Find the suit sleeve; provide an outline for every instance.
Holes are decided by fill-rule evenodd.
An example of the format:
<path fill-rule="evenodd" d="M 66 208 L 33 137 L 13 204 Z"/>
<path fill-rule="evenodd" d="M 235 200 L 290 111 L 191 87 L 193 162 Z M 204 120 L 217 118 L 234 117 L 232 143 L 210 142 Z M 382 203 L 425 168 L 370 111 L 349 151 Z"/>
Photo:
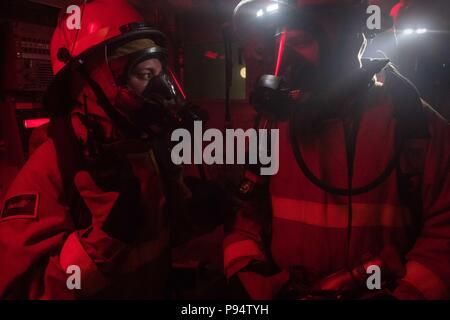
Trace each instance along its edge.
<path fill-rule="evenodd" d="M 93 242 L 102 247 L 111 247 L 111 242 L 96 231 L 90 230 L 76 231 L 68 208 L 61 202 L 62 184 L 56 160 L 55 152 L 52 141 L 48 141 L 38 148 L 19 173 L 6 195 L 0 219 L 0 267 L 2 271 L 0 275 L 0 298 L 5 299 L 75 299 L 93 294 L 107 284 L 107 278 L 100 270 L 95 256 L 89 253 Z M 69 279 L 74 273 L 66 273 L 69 266 L 79 266 L 81 290 L 70 289 L 68 285 Z"/>
<path fill-rule="evenodd" d="M 406 275 L 402 281 L 406 286 L 400 285 L 397 292 L 402 292 L 405 287 L 415 288 L 418 294 L 417 298 L 422 297 L 426 299 L 450 299 L 450 293 L 450 176 L 450 127 L 448 123 L 437 117 L 430 114 L 429 128 L 430 140 L 425 160 L 423 179 L 423 225 L 420 235 L 412 249 L 407 256 Z"/>
<path fill-rule="evenodd" d="M 268 255 L 265 249 L 265 240 L 271 225 L 270 210 L 270 197 L 268 191 L 257 192 L 253 199 L 246 201 L 238 201 L 236 206 L 235 215 L 225 224 L 225 237 L 223 246 L 224 254 L 224 268 L 227 278 L 230 278 L 254 261 L 259 262 L 266 262 Z"/>

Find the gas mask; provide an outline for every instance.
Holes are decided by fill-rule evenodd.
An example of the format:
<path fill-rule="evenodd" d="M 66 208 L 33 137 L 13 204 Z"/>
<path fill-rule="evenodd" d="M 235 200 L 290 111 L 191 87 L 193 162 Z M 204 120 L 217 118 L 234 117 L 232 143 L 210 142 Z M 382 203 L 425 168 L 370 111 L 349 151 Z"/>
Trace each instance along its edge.
<path fill-rule="evenodd" d="M 262 46 L 260 55 L 264 69 L 255 89 L 251 95 L 251 102 L 257 110 L 276 119 L 282 119 L 288 116 L 292 108 L 326 92 L 331 91 L 336 79 L 342 75 L 341 68 L 342 61 L 348 60 L 349 49 L 344 46 L 351 41 L 343 37 L 362 35 L 364 31 L 365 7 L 360 4 L 351 5 L 333 4 L 317 4 L 298 6 L 287 0 L 274 1 L 262 0 L 247 0 L 241 2 L 234 11 L 234 24 L 238 34 L 244 43 L 249 38 L 259 38 Z M 338 40 L 342 47 L 330 47 L 331 40 L 320 21 L 328 21 L 326 17 L 334 17 L 341 27 Z"/>
<path fill-rule="evenodd" d="M 199 117 L 188 103 L 186 97 L 173 73 L 169 70 L 161 72 L 158 76 L 151 79 L 142 94 L 142 99 L 144 100 L 143 107 L 135 114 L 139 119 L 135 120 L 141 122 L 153 123 L 157 122 L 169 129 L 174 129 L 180 127 L 190 128 L 195 120 L 199 120 Z"/>
<path fill-rule="evenodd" d="M 107 48 L 108 64 L 117 88 L 117 94 L 115 98 L 114 105 L 129 121 L 132 125 L 145 132 L 150 131 L 155 132 L 172 130 L 179 127 L 189 127 L 193 121 L 198 118 L 187 101 L 184 92 L 174 74 L 168 66 L 167 51 L 164 47 L 164 42 L 158 37 L 150 38 L 131 39 L 127 42 L 119 43 L 112 47 Z"/>

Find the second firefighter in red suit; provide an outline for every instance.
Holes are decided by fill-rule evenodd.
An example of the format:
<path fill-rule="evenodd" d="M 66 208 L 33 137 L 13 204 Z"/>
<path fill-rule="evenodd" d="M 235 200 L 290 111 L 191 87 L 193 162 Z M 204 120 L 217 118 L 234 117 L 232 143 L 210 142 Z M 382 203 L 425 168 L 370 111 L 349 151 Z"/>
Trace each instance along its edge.
<path fill-rule="evenodd" d="M 391 282 L 384 295 L 401 299 L 449 299 L 450 285 L 450 133 L 448 122 L 421 100 L 413 86 L 386 61 L 360 61 L 366 44 L 365 25 L 367 3 L 359 1 L 299 1 L 294 5 L 277 4 L 278 12 L 258 17 L 251 12 L 264 4 L 260 1 L 243 2 L 235 11 L 235 24 L 251 32 L 249 27 L 264 20 L 254 34 L 264 32 L 261 52 L 271 51 L 265 63 L 272 57 L 272 64 L 264 66 L 276 74 L 267 76 L 259 84 L 277 84 L 260 88 L 253 97 L 254 104 L 275 123 L 273 127 L 280 130 L 279 172 L 270 178 L 256 177 L 250 170 L 246 177 L 255 184 L 255 195 L 244 200 L 234 219 L 230 222 L 224 244 L 225 271 L 229 280 L 238 279 L 252 299 L 270 299 L 278 297 L 289 286 L 300 290 L 298 298 L 302 298 L 302 293 L 323 291 L 324 295 L 349 289 L 348 283 L 336 278 L 326 282 L 330 275 L 346 273 L 357 289 L 364 289 L 366 282 L 358 283 L 353 270 L 373 258 L 384 260 L 385 268 L 380 277 Z M 384 70 L 386 77 L 384 84 L 373 80 L 374 75 Z M 366 287 L 360 294 L 348 295 L 353 298 L 361 297 L 370 290 Z M 300 93 L 300 99 L 295 98 L 294 92 Z"/>

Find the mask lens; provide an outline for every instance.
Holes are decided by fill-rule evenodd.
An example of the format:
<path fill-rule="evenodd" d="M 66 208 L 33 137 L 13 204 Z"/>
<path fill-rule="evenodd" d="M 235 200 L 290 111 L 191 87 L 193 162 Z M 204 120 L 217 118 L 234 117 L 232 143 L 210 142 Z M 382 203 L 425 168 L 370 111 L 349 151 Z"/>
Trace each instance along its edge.
<path fill-rule="evenodd" d="M 156 101 L 164 105 L 174 105 L 174 104 L 182 106 L 186 104 L 186 97 L 183 90 L 180 85 L 173 73 L 168 69 L 167 71 L 163 71 L 158 75 L 153 77 L 148 83 L 142 95 L 145 100 Z"/>

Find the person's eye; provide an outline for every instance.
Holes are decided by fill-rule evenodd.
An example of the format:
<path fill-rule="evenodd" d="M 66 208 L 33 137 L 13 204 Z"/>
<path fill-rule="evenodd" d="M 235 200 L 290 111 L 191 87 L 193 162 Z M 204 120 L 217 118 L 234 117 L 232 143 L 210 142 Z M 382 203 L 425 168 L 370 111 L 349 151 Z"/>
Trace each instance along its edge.
<path fill-rule="evenodd" d="M 151 72 L 143 72 L 145 73 L 140 73 L 138 74 L 138 78 L 141 80 L 147 81 L 151 79 L 153 77 L 153 73 Z"/>
<path fill-rule="evenodd" d="M 142 70 L 137 70 L 134 72 L 134 76 L 141 81 L 148 81 L 152 78 L 153 78 L 155 74 L 153 70 L 151 69 L 144 69 Z"/>

